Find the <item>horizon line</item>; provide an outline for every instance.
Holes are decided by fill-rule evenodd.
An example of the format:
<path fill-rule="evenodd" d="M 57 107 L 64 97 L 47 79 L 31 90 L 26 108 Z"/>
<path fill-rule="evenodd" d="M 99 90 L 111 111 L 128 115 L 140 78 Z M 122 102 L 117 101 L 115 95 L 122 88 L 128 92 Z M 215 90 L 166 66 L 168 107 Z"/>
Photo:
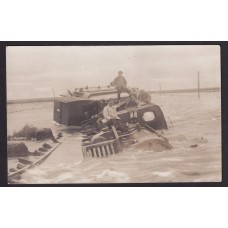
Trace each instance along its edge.
<path fill-rule="evenodd" d="M 34 98 L 29 98 L 13 99 L 7 100 L 7 104 L 22 103 L 40 102 L 49 102 L 57 98 L 62 96 L 58 96 L 56 97 L 52 97 Z M 198 92 L 198 88 L 193 88 L 195 89 L 180 89 L 162 90 L 146 90 L 147 92 L 152 93 L 173 93 L 190 92 Z M 200 88 L 199 92 L 219 92 L 221 91 L 221 87 L 210 87 L 206 88 Z"/>

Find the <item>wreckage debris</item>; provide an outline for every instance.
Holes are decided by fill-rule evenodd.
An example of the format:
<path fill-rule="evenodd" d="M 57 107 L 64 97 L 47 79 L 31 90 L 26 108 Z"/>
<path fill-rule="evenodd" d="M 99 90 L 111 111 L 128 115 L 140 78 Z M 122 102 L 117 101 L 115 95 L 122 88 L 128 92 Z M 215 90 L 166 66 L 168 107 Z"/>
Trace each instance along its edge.
<path fill-rule="evenodd" d="M 11 168 L 10 167 L 9 172 L 15 172 L 18 171 L 14 168 Z"/>
<path fill-rule="evenodd" d="M 62 133 L 58 133 L 57 138 L 55 139 L 59 139 L 59 138 L 63 137 Z"/>
<path fill-rule="evenodd" d="M 150 151 L 161 152 L 167 150 L 171 150 L 173 148 L 170 144 L 169 142 L 159 139 L 150 139 L 146 140 L 142 142 L 136 146 L 136 149 L 140 149 Z"/>
<path fill-rule="evenodd" d="M 17 169 L 22 169 L 26 167 L 26 165 L 19 163 L 17 165 Z"/>
<path fill-rule="evenodd" d="M 27 146 L 22 142 L 16 143 L 9 143 L 8 141 L 7 147 L 7 151 L 8 157 L 25 157 L 30 155 L 30 151 L 29 153 Z"/>
<path fill-rule="evenodd" d="M 33 152 L 34 157 L 35 156 L 40 156 L 44 155 L 44 154 L 36 150 Z"/>
<path fill-rule="evenodd" d="M 33 163 L 33 162 L 27 159 L 21 158 L 18 159 L 20 163 L 27 165 L 29 165 Z"/>
<path fill-rule="evenodd" d="M 48 144 L 46 143 L 45 142 L 42 146 L 43 148 L 48 149 L 52 148 L 53 147 Z"/>
<path fill-rule="evenodd" d="M 194 144 L 189 146 L 192 148 L 194 148 L 198 147 L 198 144 Z"/>
<path fill-rule="evenodd" d="M 42 147 L 41 147 L 37 150 L 40 152 L 47 152 L 49 150 L 47 149 L 46 149 Z"/>
<path fill-rule="evenodd" d="M 26 125 L 19 131 L 14 133 L 13 137 L 16 138 L 21 137 L 25 137 L 29 140 L 33 139 L 34 138 L 38 141 L 46 140 L 47 139 L 51 139 L 53 142 L 58 143 L 58 142 L 55 138 L 51 129 L 49 128 L 37 128 L 33 126 L 27 125 Z"/>

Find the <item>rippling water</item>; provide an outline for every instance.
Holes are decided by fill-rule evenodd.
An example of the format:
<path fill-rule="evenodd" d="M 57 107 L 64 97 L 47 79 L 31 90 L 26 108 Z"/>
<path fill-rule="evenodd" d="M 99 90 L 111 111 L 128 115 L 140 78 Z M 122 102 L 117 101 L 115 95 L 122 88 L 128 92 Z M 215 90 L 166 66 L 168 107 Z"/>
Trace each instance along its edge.
<path fill-rule="evenodd" d="M 51 156 L 40 165 L 24 173 L 18 183 L 132 183 L 173 182 L 217 182 L 221 181 L 221 93 L 202 93 L 199 101 L 196 93 L 177 94 L 153 95 L 152 101 L 161 106 L 170 129 L 165 132 L 165 136 L 169 139 L 174 149 L 170 151 L 157 152 L 151 151 L 135 150 L 133 146 L 125 150 L 122 153 L 105 158 L 89 158 L 83 159 L 80 146 L 81 140 L 81 135 L 73 128 L 67 128 L 54 125 L 53 120 L 52 103 L 26 104 L 23 107 L 23 111 L 14 112 L 22 106 L 14 105 L 8 105 L 8 133 L 12 133 L 14 130 L 19 129 L 26 123 L 33 124 L 40 127 L 51 127 L 55 133 L 59 132 L 63 132 L 63 141 L 59 147 L 53 152 Z"/>

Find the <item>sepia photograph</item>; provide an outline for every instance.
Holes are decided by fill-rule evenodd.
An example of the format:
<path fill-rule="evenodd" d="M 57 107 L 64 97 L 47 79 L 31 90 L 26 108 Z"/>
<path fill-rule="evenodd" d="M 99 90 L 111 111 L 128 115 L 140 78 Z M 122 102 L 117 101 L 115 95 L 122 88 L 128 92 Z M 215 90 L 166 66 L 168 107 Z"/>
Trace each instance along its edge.
<path fill-rule="evenodd" d="M 7 149 L 8 181 L 9 185 L 20 184 L 88 184 L 143 183 L 189 183 L 222 182 L 221 109 L 221 51 L 219 45 L 115 45 L 91 46 L 6 46 L 6 53 L 7 125 Z"/>

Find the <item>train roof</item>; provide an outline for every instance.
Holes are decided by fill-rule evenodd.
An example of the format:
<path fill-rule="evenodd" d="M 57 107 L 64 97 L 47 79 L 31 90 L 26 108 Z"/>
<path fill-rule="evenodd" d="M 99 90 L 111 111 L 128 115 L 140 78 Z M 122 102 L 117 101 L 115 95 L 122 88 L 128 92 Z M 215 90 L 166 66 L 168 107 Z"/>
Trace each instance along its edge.
<path fill-rule="evenodd" d="M 57 101 L 65 103 L 71 103 L 81 101 L 95 101 L 87 98 L 79 97 L 74 97 L 66 96 L 64 97 L 59 97 L 54 99 L 54 101 Z"/>

